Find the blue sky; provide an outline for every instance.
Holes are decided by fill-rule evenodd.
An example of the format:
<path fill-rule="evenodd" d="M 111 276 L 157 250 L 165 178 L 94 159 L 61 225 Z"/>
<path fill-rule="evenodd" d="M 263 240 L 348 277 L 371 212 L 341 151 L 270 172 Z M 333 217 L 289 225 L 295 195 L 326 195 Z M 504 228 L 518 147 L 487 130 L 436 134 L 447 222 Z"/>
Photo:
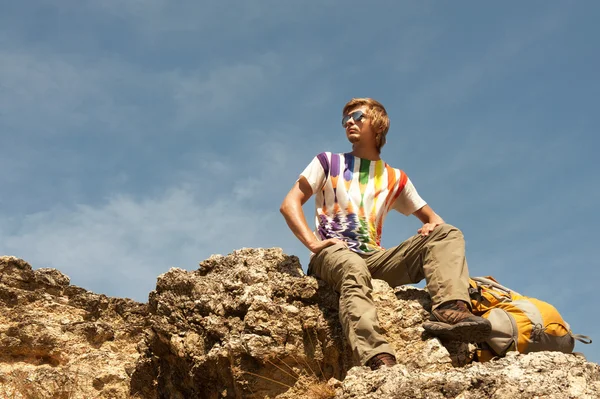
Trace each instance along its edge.
<path fill-rule="evenodd" d="M 563 2 L 555 1 L 501 2 L 298 1 L 34 0 L 23 2 L 3 0 L 0 9 L 0 253 L 26 258 L 34 267 L 55 267 L 71 277 L 72 283 L 100 293 L 145 301 L 158 275 L 175 266 L 191 270 L 213 253 L 226 254 L 243 247 L 282 247 L 286 253 L 298 255 L 306 268 L 309 253 L 288 230 L 278 210 L 281 201 L 311 157 L 322 151 L 344 152 L 350 149 L 339 123 L 342 105 L 352 97 L 372 96 L 386 105 L 392 126 L 382 156 L 388 163 L 408 173 L 422 197 L 448 222 L 460 227 L 466 236 L 471 275 L 492 275 L 515 290 L 554 303 L 575 331 L 600 339 L 600 324 L 595 300 L 600 274 L 595 231 L 600 222 L 596 207 L 600 199 L 598 147 L 600 44 L 600 4 L 594 1 Z M 383 245 L 391 247 L 417 232 L 419 221 L 394 213 L 385 222 Z M 600 359 L 598 344 L 576 347 L 597 363 Z M 304 209 L 312 224 L 312 203 Z"/>

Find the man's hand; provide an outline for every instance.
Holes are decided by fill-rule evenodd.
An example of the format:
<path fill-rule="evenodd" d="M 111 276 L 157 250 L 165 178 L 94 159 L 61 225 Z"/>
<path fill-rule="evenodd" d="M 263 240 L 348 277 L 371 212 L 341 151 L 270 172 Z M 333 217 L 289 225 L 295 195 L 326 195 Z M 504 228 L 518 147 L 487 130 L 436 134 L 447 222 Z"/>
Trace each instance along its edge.
<path fill-rule="evenodd" d="M 309 250 L 315 254 L 317 254 L 323 249 L 336 244 L 341 244 L 345 246 L 345 247 L 349 247 L 345 241 L 339 239 L 333 238 L 325 240 L 321 241 L 316 240 L 309 246 Z"/>
<path fill-rule="evenodd" d="M 413 213 L 424 225 L 418 230 L 418 234 L 424 237 L 429 235 L 435 228 L 437 226 L 445 223 L 443 219 L 433 211 L 429 205 L 426 205 L 421 208 Z"/>
<path fill-rule="evenodd" d="M 440 223 L 426 223 L 416 232 L 422 236 L 427 236 L 434 230 L 436 226 L 440 225 Z"/>

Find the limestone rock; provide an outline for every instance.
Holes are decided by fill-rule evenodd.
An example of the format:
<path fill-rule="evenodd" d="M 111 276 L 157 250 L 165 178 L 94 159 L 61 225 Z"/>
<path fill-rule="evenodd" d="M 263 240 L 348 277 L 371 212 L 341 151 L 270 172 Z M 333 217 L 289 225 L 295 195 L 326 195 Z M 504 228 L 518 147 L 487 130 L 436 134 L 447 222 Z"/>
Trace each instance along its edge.
<path fill-rule="evenodd" d="M 144 397 L 171 397 L 175 398 L 202 397 L 254 397 L 275 396 L 288 390 L 302 373 L 342 377 L 350 366 L 349 354 L 345 350 L 337 315 L 337 297 L 314 279 L 305 277 L 297 258 L 284 255 L 279 249 L 242 249 L 226 257 L 214 256 L 201 263 L 199 271 L 189 272 L 179 269 L 172 269 L 158 278 L 156 290 L 150 294 L 151 328 L 140 347 L 143 357 L 133 377 L 132 391 Z"/>
<path fill-rule="evenodd" d="M 357 398 L 390 399 L 394 398 L 461 399 L 511 399 L 515 398 L 530 399 L 550 398 L 555 399 L 594 399 L 600 396 L 600 368 L 597 364 L 586 362 L 583 357 L 555 352 L 543 352 L 520 355 L 513 351 L 505 358 L 486 363 L 474 363 L 463 368 L 456 368 L 444 371 L 411 370 L 402 365 L 373 372 L 364 367 L 352 369 L 343 382 L 338 384 L 335 399 Z"/>
<path fill-rule="evenodd" d="M 127 299 L 117 299 L 91 293 L 81 288 L 70 285 L 69 278 L 55 269 L 39 269 L 34 271 L 28 263 L 15 257 L 0 257 L 0 398 L 129 398 L 130 375 L 139 356 L 136 346 L 147 323 L 147 306 Z"/>
<path fill-rule="evenodd" d="M 145 397 L 231 397 L 274 397 L 284 393 L 300 379 L 307 377 L 325 381 L 331 378 L 342 380 L 353 364 L 339 324 L 337 294 L 316 279 L 305 276 L 296 257 L 287 256 L 278 249 L 242 249 L 226 257 L 214 256 L 201 263 L 199 270 L 190 272 L 175 268 L 159 277 L 156 290 L 150 294 L 151 329 L 141 347 L 143 359 L 138 365 L 132 386 L 133 391 Z M 430 299 L 425 291 L 407 287 L 392 290 L 385 282 L 376 280 L 374 298 L 378 306 L 382 325 L 399 354 L 399 361 L 409 369 L 440 371 L 452 369 L 452 364 L 468 358 L 468 347 L 456 346 L 451 353 L 436 339 L 424 340 L 421 324 L 429 315 Z M 159 376 L 154 381 L 149 376 Z"/>
<path fill-rule="evenodd" d="M 227 256 L 215 255 L 202 262 L 198 270 L 190 271 L 174 268 L 160 276 L 147 304 L 95 294 L 71 285 L 68 278 L 55 269 L 33 269 L 24 260 L 0 256 L 0 397 L 19 398 L 275 398 L 452 398 L 456 399 L 485 398 L 600 398 L 600 367 L 580 356 L 549 352 L 511 356 L 484 364 L 470 363 L 473 346 L 444 342 L 426 335 L 421 326 L 428 317 L 431 304 L 427 292 L 413 287 L 390 288 L 385 282 L 374 280 L 374 297 L 383 329 L 397 353 L 399 365 L 374 372 L 353 363 L 338 320 L 338 295 L 322 282 L 305 275 L 296 257 L 286 255 L 279 249 L 241 249 Z"/>

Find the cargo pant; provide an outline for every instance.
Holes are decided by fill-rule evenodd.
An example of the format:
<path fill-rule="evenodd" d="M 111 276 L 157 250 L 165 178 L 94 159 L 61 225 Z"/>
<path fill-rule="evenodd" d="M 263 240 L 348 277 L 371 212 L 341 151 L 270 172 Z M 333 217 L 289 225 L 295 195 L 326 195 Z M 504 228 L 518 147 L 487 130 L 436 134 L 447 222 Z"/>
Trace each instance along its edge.
<path fill-rule="evenodd" d="M 463 236 L 460 230 L 448 224 L 438 225 L 428 236 L 415 235 L 396 247 L 364 255 L 358 254 L 339 244 L 328 247 L 313 256 L 309 264 L 309 273 L 323 280 L 340 294 L 339 305 L 339 315 L 343 330 L 352 349 L 355 361 L 363 365 L 372 357 L 380 353 L 394 354 L 393 348 L 387 341 L 379 324 L 375 305 L 372 298 L 372 278 L 384 280 L 392 287 L 410 283 L 417 283 L 424 279 L 432 299 L 434 309 L 442 303 L 453 300 L 462 300 L 470 304 L 468 292 L 469 276 L 465 255 L 465 245 Z"/>

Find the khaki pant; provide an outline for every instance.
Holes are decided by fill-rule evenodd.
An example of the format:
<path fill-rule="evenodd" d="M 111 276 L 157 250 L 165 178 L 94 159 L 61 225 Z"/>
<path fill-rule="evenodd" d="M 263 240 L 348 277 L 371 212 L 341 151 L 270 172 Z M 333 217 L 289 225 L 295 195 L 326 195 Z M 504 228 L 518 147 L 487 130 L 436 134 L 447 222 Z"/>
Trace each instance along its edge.
<path fill-rule="evenodd" d="M 460 230 L 448 224 L 438 225 L 427 237 L 415 235 L 398 246 L 366 255 L 360 255 L 339 244 L 328 247 L 312 257 L 309 266 L 309 273 L 323 280 L 340 294 L 339 315 L 343 330 L 352 349 L 355 360 L 364 365 L 373 356 L 380 353 L 395 353 L 385 338 L 379 325 L 376 308 L 372 298 L 372 278 L 380 279 L 389 283 L 392 287 L 426 280 L 428 290 L 432 298 L 434 308 L 445 302 L 452 300 L 462 300 L 470 303 L 468 292 L 468 268 L 466 263 L 464 238 Z"/>

